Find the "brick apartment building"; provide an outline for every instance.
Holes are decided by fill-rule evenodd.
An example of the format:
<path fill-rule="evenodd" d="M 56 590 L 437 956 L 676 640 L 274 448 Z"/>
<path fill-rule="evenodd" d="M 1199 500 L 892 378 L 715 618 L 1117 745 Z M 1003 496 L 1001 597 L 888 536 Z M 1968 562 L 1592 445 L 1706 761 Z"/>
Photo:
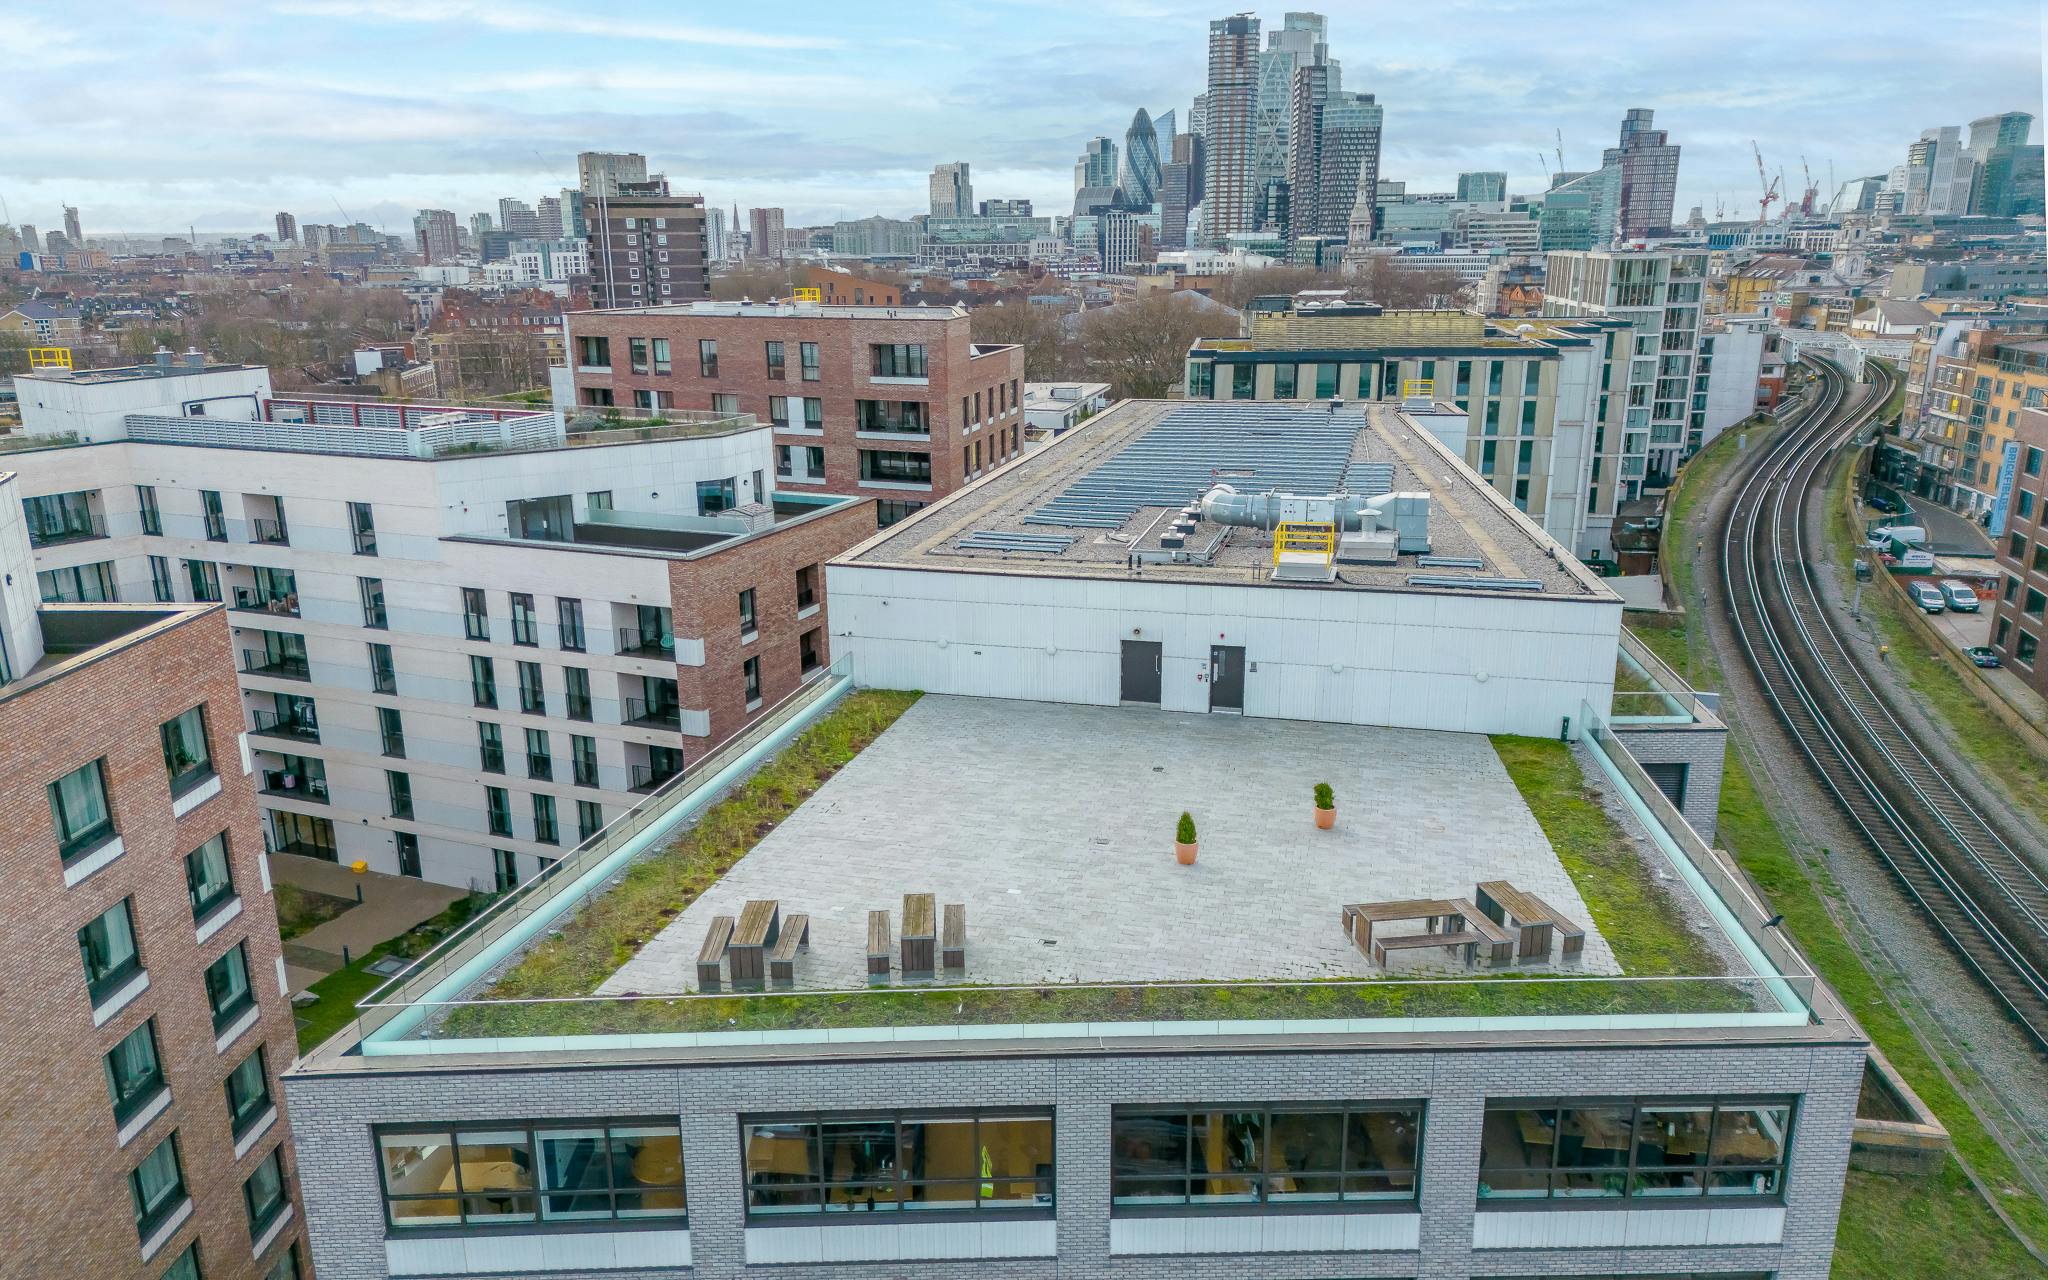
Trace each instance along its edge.
<path fill-rule="evenodd" d="M 710 294 L 704 204 L 702 195 L 671 195 L 666 179 L 657 176 L 644 183 L 620 183 L 620 195 L 596 195 L 585 202 L 590 246 L 591 296 L 596 307 L 614 308 L 706 298 Z"/>
<path fill-rule="evenodd" d="M 293 1159 L 276 1076 L 295 1060 L 295 1037 L 255 795 L 236 745 L 243 713 L 221 605 L 38 605 L 13 474 L 0 476 L 0 699 L 0 743 L 9 744 L 0 782 L 0 851 L 11 899 L 0 925 L 0 1112 L 8 1117 L 18 1193 L 5 1198 L 10 1275 L 239 1280 L 297 1280 L 303 1249 Z"/>
<path fill-rule="evenodd" d="M 845 305 L 900 306 L 903 300 L 901 287 L 896 284 L 865 278 L 834 268 L 807 266 L 802 269 L 803 286 L 818 289 L 822 295 L 819 300 L 826 305 Z"/>
<path fill-rule="evenodd" d="M 886 526 L 1015 457 L 1022 450 L 1022 347 L 974 345 L 965 308 L 835 306 L 804 303 L 697 302 L 684 306 L 585 311 L 566 316 L 576 404 L 656 413 L 671 409 L 748 413 L 772 424 L 779 489 L 876 497 L 878 524 Z"/>
<path fill-rule="evenodd" d="M 2035 408 L 2019 410 L 2013 417 L 2014 478 L 2005 528 L 1996 551 L 2003 580 L 1994 613 L 1991 642 L 2006 666 L 2048 696 L 2048 664 L 2040 652 L 2048 636 L 2048 411 Z"/>

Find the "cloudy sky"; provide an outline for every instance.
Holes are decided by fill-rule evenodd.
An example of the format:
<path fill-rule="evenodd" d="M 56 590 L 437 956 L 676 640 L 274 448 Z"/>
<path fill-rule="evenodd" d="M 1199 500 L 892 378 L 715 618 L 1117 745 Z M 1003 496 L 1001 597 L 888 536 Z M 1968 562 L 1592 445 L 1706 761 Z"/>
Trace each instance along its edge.
<path fill-rule="evenodd" d="M 530 200 L 574 183 L 574 154 L 582 149 L 639 150 L 677 186 L 722 205 L 784 205 L 790 225 L 922 211 L 931 164 L 970 160 L 977 197 L 1026 196 L 1058 210 L 1071 201 L 1071 165 L 1091 135 L 1121 136 L 1135 108 L 1186 110 L 1206 77 L 1206 23 L 1225 9 L 1155 0 L 944 0 L 940 3 L 582 4 L 551 0 L 169 0 L 133 5 L 6 0 L 0 90 L 0 193 L 14 221 L 61 227 L 61 204 L 80 205 L 87 231 L 262 231 L 280 208 L 312 222 L 363 219 L 399 232 L 417 207 L 492 208 L 502 194 Z M 1447 188 L 1461 169 L 1506 169 L 1512 190 L 1540 190 L 1561 128 L 1567 168 L 1593 167 L 1627 106 L 1649 106 L 1683 149 L 1679 204 L 1753 211 L 1758 193 L 1751 138 L 1797 194 L 1802 154 L 1822 187 L 1896 164 L 1920 129 L 2010 109 L 2042 113 L 2040 5 L 2034 0 L 1717 0 L 1712 5 L 1600 0 L 1437 0 L 1420 4 L 1325 2 L 1346 88 L 1374 92 L 1387 109 L 1382 173 L 1422 190 Z"/>

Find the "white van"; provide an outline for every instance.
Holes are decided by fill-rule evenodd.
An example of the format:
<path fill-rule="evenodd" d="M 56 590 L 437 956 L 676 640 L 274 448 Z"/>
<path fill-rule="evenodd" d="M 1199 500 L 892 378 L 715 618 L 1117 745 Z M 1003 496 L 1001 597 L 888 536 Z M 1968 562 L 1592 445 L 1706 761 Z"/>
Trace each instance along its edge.
<path fill-rule="evenodd" d="M 1958 580 L 1951 579 L 1940 582 L 1940 589 L 1950 610 L 1961 612 L 1977 612 L 1979 608 L 1979 601 L 1975 590 L 1968 584 Z"/>
<path fill-rule="evenodd" d="M 1916 605 L 1928 614 L 1941 614 L 1945 608 L 1944 594 L 1932 584 L 1924 581 L 1917 581 L 1907 584 L 1907 591 Z"/>

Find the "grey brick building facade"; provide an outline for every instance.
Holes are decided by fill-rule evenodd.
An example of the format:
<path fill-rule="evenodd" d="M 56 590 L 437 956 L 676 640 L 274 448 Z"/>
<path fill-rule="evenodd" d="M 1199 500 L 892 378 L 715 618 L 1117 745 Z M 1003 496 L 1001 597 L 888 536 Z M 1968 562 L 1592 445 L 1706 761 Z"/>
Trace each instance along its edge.
<path fill-rule="evenodd" d="M 287 1079 L 315 1262 L 322 1280 L 369 1280 L 390 1275 L 372 1126 L 615 1116 L 678 1116 L 685 1150 L 690 1266 L 646 1270 L 535 1267 L 529 1274 L 566 1277 L 727 1276 L 750 1275 L 740 1137 L 743 1115 L 1049 1105 L 1055 1118 L 1056 1257 L 974 1259 L 971 1274 L 996 1280 L 1062 1277 L 1409 1277 L 1450 1280 L 1498 1276 L 1660 1274 L 1697 1269 L 1814 1280 L 1827 1276 L 1865 1047 L 1846 1021 L 1803 1028 L 1688 1037 L 1668 1032 L 1545 1036 L 1516 1031 L 1422 1036 L 1221 1038 L 1195 1049 L 1187 1039 L 1134 1050 L 1111 1041 L 993 1042 L 953 1052 L 751 1053 L 683 1061 L 652 1052 L 518 1054 L 486 1059 L 374 1059 L 321 1055 Z M 1421 1099 L 1426 1106 L 1418 1202 L 1371 1211 L 1419 1215 L 1419 1248 L 1358 1251 L 1137 1255 L 1111 1253 L 1110 1109 L 1155 1103 L 1230 1104 Z M 1782 1210 L 1782 1227 L 1769 1242 L 1674 1246 L 1474 1248 L 1475 1222 L 1491 1213 L 1476 1197 L 1482 1111 L 1489 1098 L 1763 1097 L 1797 1100 L 1782 1196 L 1744 1214 Z M 961 1260 L 909 1260 L 776 1265 L 789 1280 L 963 1275 Z M 1676 1224 L 1668 1215 L 1724 1215 L 1716 1201 L 1631 1202 L 1631 1215 Z M 1578 1203 L 1516 1202 L 1562 1221 L 1583 1212 Z M 827 1233 L 862 1229 L 861 1219 L 839 1215 L 819 1228 Z"/>

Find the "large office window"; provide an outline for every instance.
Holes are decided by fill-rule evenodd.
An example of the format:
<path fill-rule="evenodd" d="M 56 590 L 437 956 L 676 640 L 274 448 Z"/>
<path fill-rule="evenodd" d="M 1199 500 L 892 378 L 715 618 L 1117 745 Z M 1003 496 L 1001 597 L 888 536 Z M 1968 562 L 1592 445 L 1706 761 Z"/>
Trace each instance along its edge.
<path fill-rule="evenodd" d="M 1249 1110 L 1117 1108 L 1112 1117 L 1112 1212 L 1162 1207 L 1243 1210 L 1247 1207 L 1414 1199 L 1417 1189 L 1423 1109 L 1419 1103 L 1389 1104 L 1301 1104 Z"/>
<path fill-rule="evenodd" d="M 47 785 L 48 798 L 61 860 L 69 862 L 98 847 L 115 836 L 115 831 L 106 795 L 103 760 L 95 760 Z"/>
<path fill-rule="evenodd" d="M 160 726 L 161 746 L 173 796 L 183 795 L 213 776 L 203 705 L 196 706 Z"/>
<path fill-rule="evenodd" d="M 1482 1199 L 1723 1196 L 1773 1196 L 1780 1192 L 1793 1112 L 1789 1099 L 1755 1101 L 1678 1101 L 1490 1102 L 1485 1113 L 1478 1195 Z"/>
<path fill-rule="evenodd" d="M 288 1204 L 281 1162 L 281 1148 L 274 1148 L 256 1167 L 242 1187 L 252 1240 L 259 1239 L 284 1211 Z"/>
<path fill-rule="evenodd" d="M 748 1214 L 756 1217 L 850 1212 L 1051 1210 L 1054 1193 L 1053 1119 L 1048 1113 L 908 1113 L 867 1116 L 806 1116 L 746 1118 L 742 1123 Z"/>
<path fill-rule="evenodd" d="M 175 1132 L 165 1137 L 130 1173 L 128 1179 L 134 1216 L 139 1238 L 145 1241 L 175 1211 L 187 1200 Z"/>
<path fill-rule="evenodd" d="M 102 1060 L 116 1123 L 126 1122 L 157 1097 L 165 1086 L 152 1020 L 144 1021 L 120 1041 Z"/>
<path fill-rule="evenodd" d="M 205 986 L 216 1032 L 223 1030 L 255 1002 L 249 979 L 245 943 L 238 942 L 204 971 Z"/>
<path fill-rule="evenodd" d="M 135 937 L 130 902 L 124 898 L 76 932 L 90 1001 L 97 1006 L 141 970 L 142 965 Z"/>
<path fill-rule="evenodd" d="M 675 1121 L 594 1120 L 456 1130 L 378 1131 L 379 1166 L 389 1226 L 395 1229 L 455 1226 L 530 1226 L 534 1223 L 645 1222 L 652 1226 L 677 1226 L 686 1216 L 681 1139 Z"/>
<path fill-rule="evenodd" d="M 225 1099 L 233 1133 L 239 1138 L 248 1132 L 270 1108 L 271 1096 L 263 1049 L 258 1045 L 224 1080 Z"/>
<path fill-rule="evenodd" d="M 234 897 L 226 832 L 215 835 L 184 858 L 189 903 L 195 920 L 203 919 L 215 909 Z"/>

